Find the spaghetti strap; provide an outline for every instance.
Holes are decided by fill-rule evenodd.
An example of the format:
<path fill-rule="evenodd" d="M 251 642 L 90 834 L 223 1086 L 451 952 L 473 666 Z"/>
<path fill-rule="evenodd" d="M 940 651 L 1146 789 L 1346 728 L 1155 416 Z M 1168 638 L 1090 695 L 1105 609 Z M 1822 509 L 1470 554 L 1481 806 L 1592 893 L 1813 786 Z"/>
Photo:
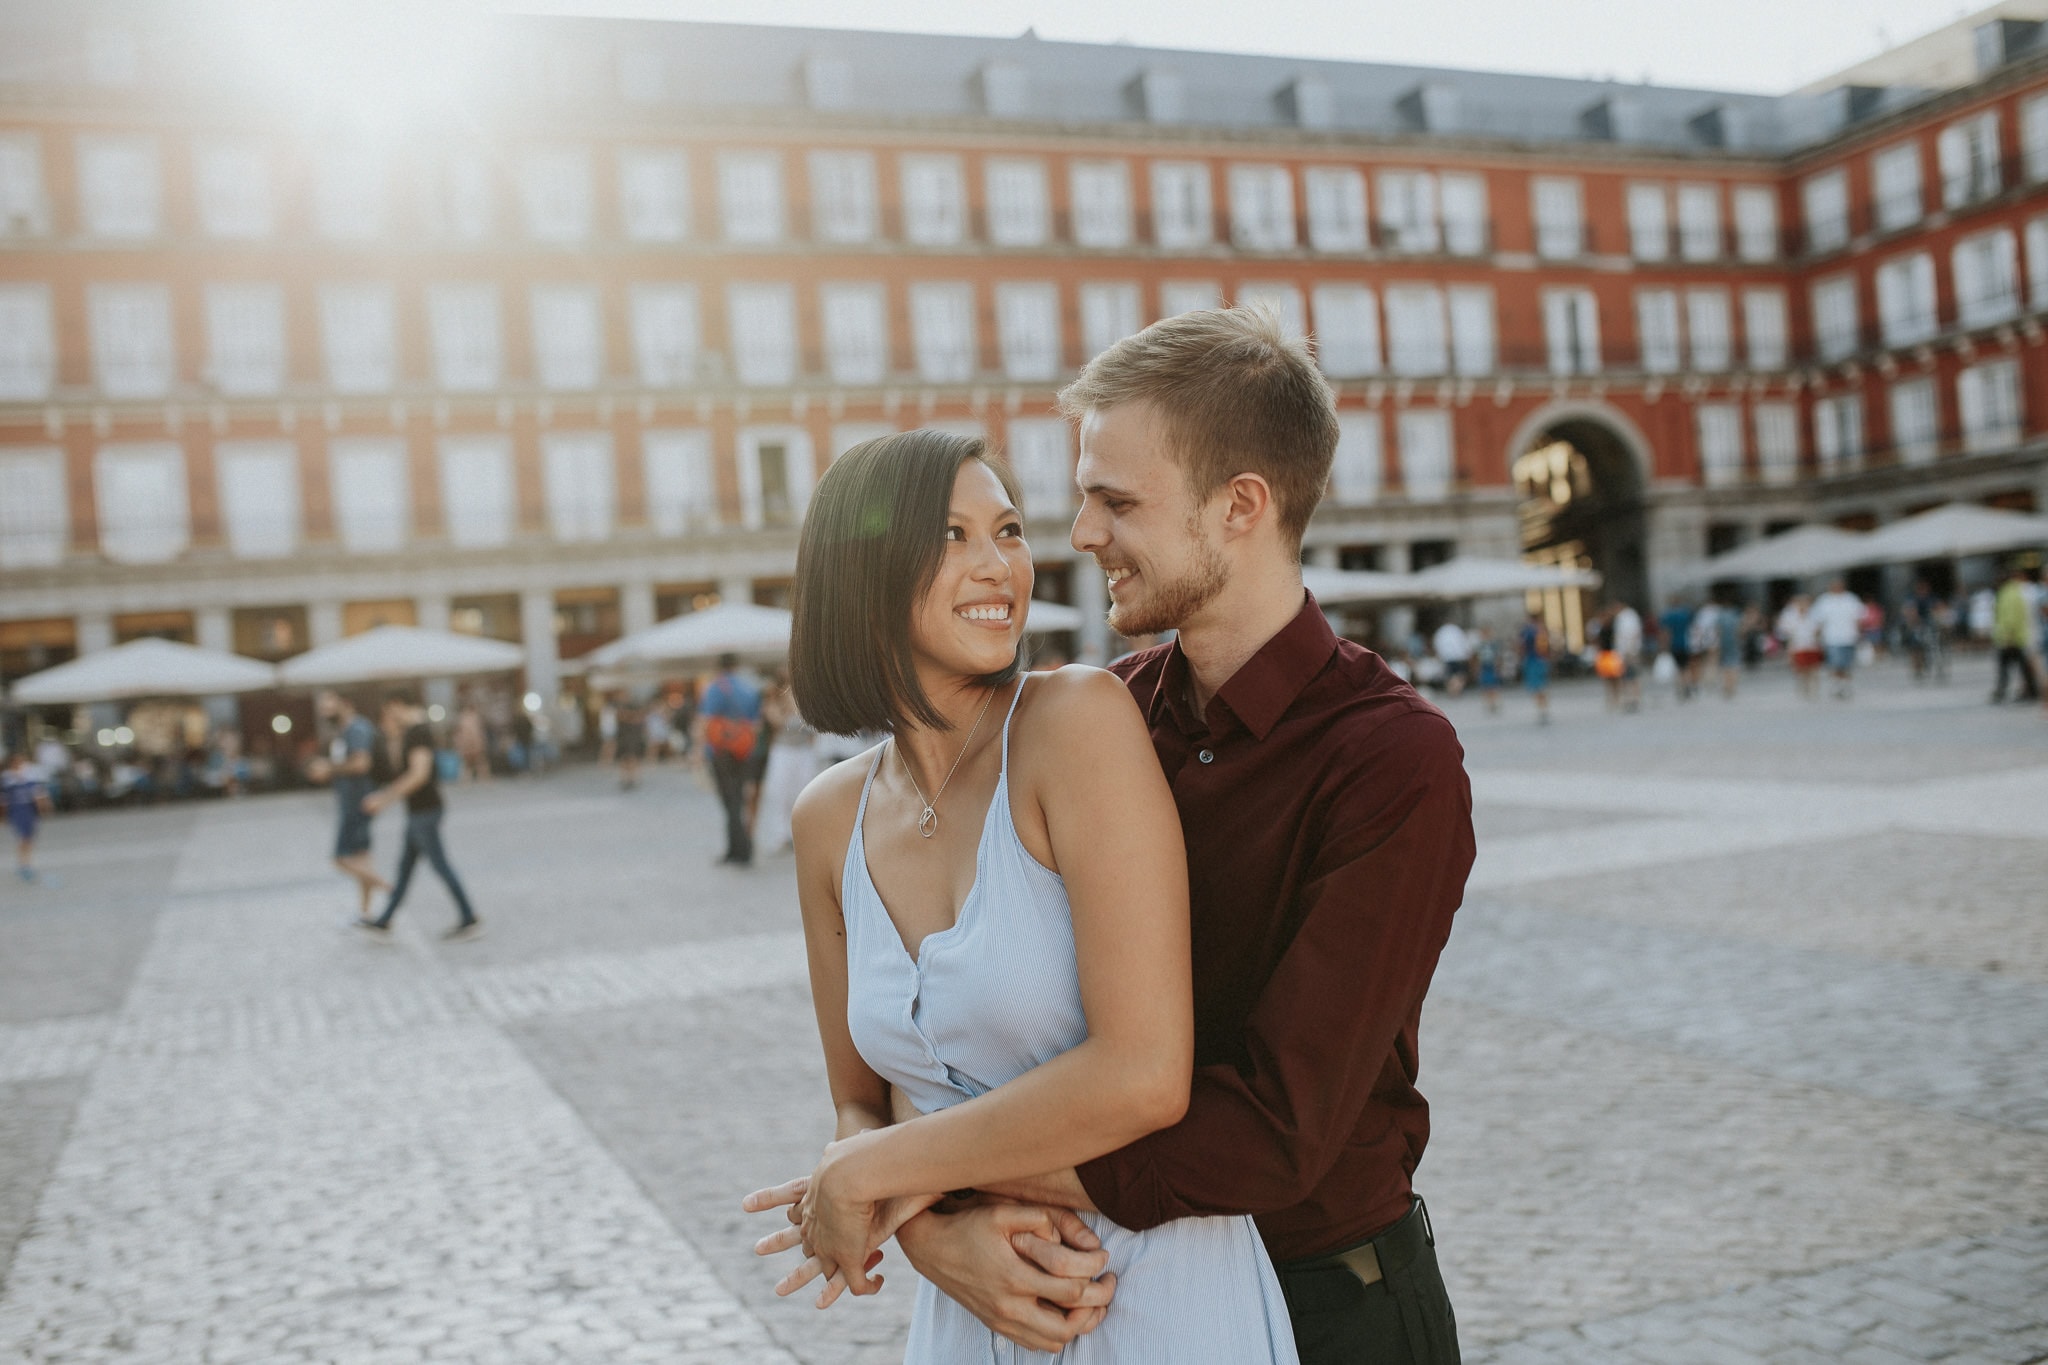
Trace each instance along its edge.
<path fill-rule="evenodd" d="M 1026 681 L 1030 675 L 1028 672 L 1019 675 L 1013 697 L 1005 716 L 1002 733 L 1002 762 L 999 777 L 999 786 L 1007 781 L 1009 762 L 1009 748 L 1011 724 Z"/>
<path fill-rule="evenodd" d="M 861 839 L 865 813 L 872 787 L 888 747 L 888 740 L 877 746 L 874 758 L 864 781 L 853 829 L 853 837 L 857 840 Z"/>

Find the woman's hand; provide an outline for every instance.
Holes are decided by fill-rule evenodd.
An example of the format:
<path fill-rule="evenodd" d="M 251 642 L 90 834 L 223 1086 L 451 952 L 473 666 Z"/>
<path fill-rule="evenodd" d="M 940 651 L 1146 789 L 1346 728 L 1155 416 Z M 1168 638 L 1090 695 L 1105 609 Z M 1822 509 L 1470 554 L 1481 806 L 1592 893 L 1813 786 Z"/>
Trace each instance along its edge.
<path fill-rule="evenodd" d="M 786 1206 L 791 1226 L 763 1237 L 754 1245 L 755 1254 L 767 1257 L 804 1244 L 804 1201 L 811 1185 L 811 1177 L 804 1177 L 753 1192 L 744 1198 L 742 1208 L 751 1213 Z M 884 1259 L 878 1245 L 914 1216 L 940 1201 L 943 1196 L 916 1196 L 883 1201 L 874 1208 L 877 1222 L 883 1229 L 876 1247 L 863 1258 L 862 1292 L 871 1293 L 881 1289 L 885 1277 L 866 1274 Z M 825 1280 L 816 1305 L 821 1309 L 827 1307 L 850 1287 L 847 1276 L 838 1270 L 838 1264 L 820 1254 L 809 1254 L 777 1284 L 774 1292 L 785 1297 L 821 1277 Z"/>

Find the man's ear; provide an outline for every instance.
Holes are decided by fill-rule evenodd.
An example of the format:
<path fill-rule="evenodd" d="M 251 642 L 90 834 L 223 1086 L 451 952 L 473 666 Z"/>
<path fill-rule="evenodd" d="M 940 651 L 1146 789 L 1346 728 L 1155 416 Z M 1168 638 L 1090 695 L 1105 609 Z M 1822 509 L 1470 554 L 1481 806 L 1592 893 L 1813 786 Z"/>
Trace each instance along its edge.
<path fill-rule="evenodd" d="M 1263 476 L 1249 471 L 1232 476 L 1222 491 L 1225 497 L 1222 531 L 1226 539 L 1244 536 L 1270 524 L 1275 512 L 1272 490 Z"/>

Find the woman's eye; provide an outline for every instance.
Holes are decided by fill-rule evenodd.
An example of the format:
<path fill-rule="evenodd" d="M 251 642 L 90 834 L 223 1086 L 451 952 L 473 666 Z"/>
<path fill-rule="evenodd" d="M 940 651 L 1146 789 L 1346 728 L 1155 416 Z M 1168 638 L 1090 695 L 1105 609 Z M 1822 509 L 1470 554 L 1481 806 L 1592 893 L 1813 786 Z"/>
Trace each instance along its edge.
<path fill-rule="evenodd" d="M 953 541 L 964 541 L 967 536 L 963 528 L 956 526 L 952 526 L 947 529 L 946 538 Z"/>

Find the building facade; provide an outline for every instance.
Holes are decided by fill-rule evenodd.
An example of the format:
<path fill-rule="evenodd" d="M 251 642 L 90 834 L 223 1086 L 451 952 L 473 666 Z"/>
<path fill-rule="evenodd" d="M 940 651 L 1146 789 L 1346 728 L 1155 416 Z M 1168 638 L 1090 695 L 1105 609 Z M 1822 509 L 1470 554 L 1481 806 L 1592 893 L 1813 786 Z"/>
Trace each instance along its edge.
<path fill-rule="evenodd" d="M 19 5 L 0 60 L 0 676 L 151 633 L 273 659 L 391 620 L 521 641 L 529 689 L 553 696 L 576 657 L 612 637 L 717 599 L 781 600 L 808 491 L 832 457 L 869 436 L 928 424 L 984 434 L 1007 451 L 1026 489 L 1041 591 L 1100 617 L 1102 582 L 1067 550 L 1074 437 L 1053 396 L 1092 354 L 1162 315 L 1253 301 L 1315 340 L 1343 421 L 1332 491 L 1307 534 L 1312 561 L 1399 570 L 1461 554 L 1523 555 L 1600 567 L 1613 593 L 1649 604 L 1659 571 L 1805 520 L 1869 526 L 1951 498 L 2048 504 L 2048 375 L 2038 311 L 2048 307 L 2048 57 L 2032 53 L 2040 25 L 2000 18 L 1979 33 L 1977 74 L 1955 88 L 1848 86 L 1776 98 L 1606 83 L 1040 42 L 597 20 L 502 19 L 462 106 L 316 113 L 144 9 Z M 1111 642 L 1097 625 L 1073 644 L 1098 659 Z"/>

